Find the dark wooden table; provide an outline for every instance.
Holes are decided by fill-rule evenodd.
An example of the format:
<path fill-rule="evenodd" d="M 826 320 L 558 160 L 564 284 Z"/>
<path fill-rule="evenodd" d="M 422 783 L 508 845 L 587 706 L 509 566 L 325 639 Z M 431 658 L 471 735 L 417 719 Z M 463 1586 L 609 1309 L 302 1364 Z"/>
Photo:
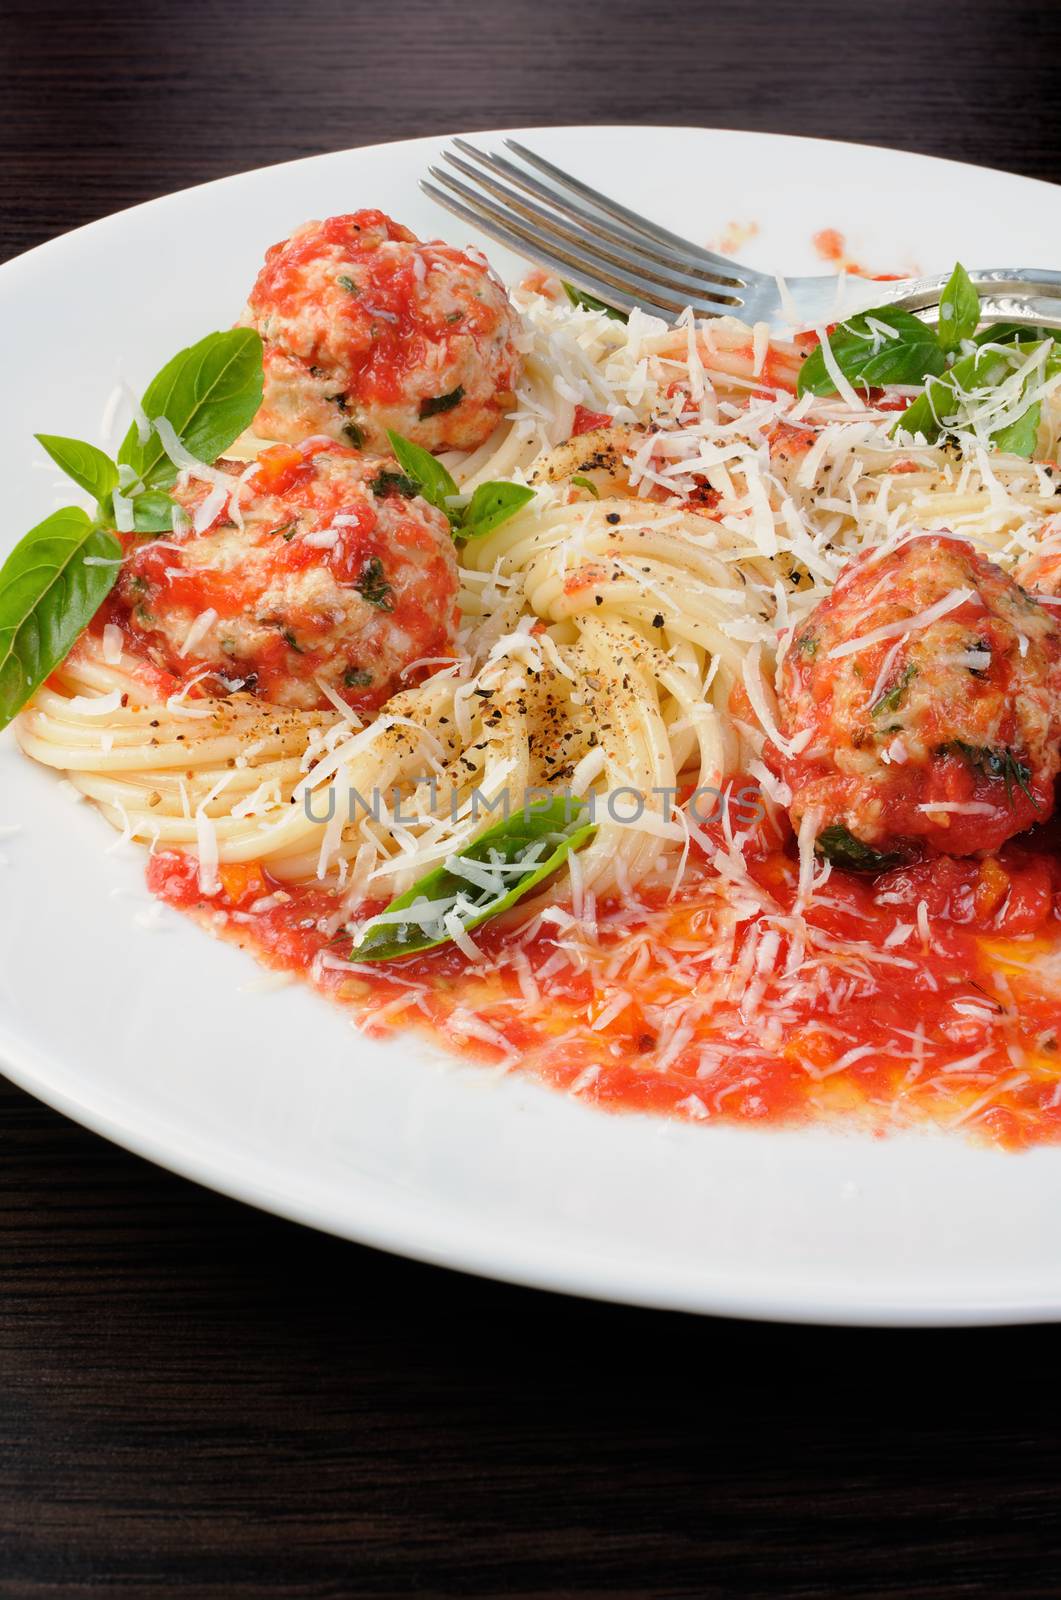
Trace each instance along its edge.
<path fill-rule="evenodd" d="M 323 1238 L 210 1195 L 113 1148 L 7 1087 L 0 1090 L 0 1595 L 17 1597 L 338 1596 L 1057 1596 L 1061 1591 L 1054 1329 L 912 1334 L 802 1330 L 698 1320 L 581 1303 L 466 1279 Z M 532 0 L 319 0 L 312 6 L 206 0 L 123 6 L 9 2 L 0 7 L 0 255 L 11 254 L 114 209 L 225 173 L 333 148 L 459 128 L 589 120 L 719 124 L 887 143 L 1061 180 L 1057 75 L 1061 14 L 1056 5 L 818 0 L 816 6 Z"/>

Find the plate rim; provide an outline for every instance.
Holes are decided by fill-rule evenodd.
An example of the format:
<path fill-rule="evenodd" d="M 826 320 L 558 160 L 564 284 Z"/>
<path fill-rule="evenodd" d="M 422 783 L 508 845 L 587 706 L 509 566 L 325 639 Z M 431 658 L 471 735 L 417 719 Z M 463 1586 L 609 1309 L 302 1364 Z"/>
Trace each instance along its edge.
<path fill-rule="evenodd" d="M 750 1281 L 744 1286 L 703 1278 L 699 1284 L 653 1282 L 642 1268 L 635 1279 L 601 1264 L 536 1261 L 534 1246 L 500 1255 L 486 1233 L 439 1245 L 427 1244 L 399 1220 L 373 1218 L 354 1228 L 286 1189 L 270 1191 L 244 1158 L 233 1157 L 227 1164 L 191 1150 L 179 1132 L 168 1144 L 160 1143 L 151 1129 L 126 1124 L 105 1106 L 106 1092 L 83 1096 L 64 1086 L 59 1062 L 50 1073 L 48 1051 L 36 1052 L 31 1041 L 20 1040 L 0 1018 L 0 1070 L 14 1085 L 87 1129 L 152 1164 L 244 1204 L 354 1242 L 428 1264 L 532 1288 L 619 1303 L 699 1314 L 820 1325 L 922 1327 L 1021 1324 L 1061 1318 L 1061 1290 L 942 1298 L 937 1303 L 923 1296 L 917 1304 L 859 1292 L 856 1284 L 847 1298 L 816 1295 L 811 1278 L 807 1292 Z M 1056 203 L 1061 185 L 999 168 L 871 143 L 690 124 L 574 123 L 442 132 L 331 150 L 247 169 L 153 197 L 60 233 L 0 263 L 0 291 L 6 291 L 30 264 L 55 251 L 76 248 L 78 240 L 123 219 L 132 219 L 172 201 L 306 165 L 419 145 L 427 149 L 458 136 L 500 138 L 637 132 L 638 136 L 704 134 L 789 146 L 838 148 L 853 155 L 871 151 L 906 162 L 998 176 L 1034 188 Z M 657 1119 L 641 1116 L 649 1126 Z"/>

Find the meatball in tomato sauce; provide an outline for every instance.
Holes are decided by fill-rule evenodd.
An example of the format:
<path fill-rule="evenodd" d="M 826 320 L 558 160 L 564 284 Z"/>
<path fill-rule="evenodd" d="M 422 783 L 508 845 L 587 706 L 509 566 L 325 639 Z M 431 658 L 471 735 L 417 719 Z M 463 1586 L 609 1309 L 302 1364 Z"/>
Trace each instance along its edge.
<path fill-rule="evenodd" d="M 379 211 L 366 210 L 305 225 L 268 252 L 241 320 L 262 334 L 266 393 L 253 428 L 261 437 L 292 442 L 318 433 L 373 449 L 387 449 L 386 430 L 391 429 L 433 451 L 476 448 L 512 407 L 521 365 L 517 344 L 519 321 L 504 288 L 481 257 L 438 243 L 426 243 Z"/>
<path fill-rule="evenodd" d="M 779 690 L 782 731 L 789 745 L 781 770 L 792 792 L 791 813 L 797 827 L 807 813 L 815 814 L 817 835 L 840 829 L 875 852 L 910 851 L 919 844 L 954 856 L 988 851 L 1052 813 L 1061 729 L 1061 633 L 1051 616 L 1013 580 L 963 540 L 943 533 L 913 537 L 887 555 L 860 556 L 843 571 L 833 590 L 796 633 L 782 663 Z"/>
<path fill-rule="evenodd" d="M 125 536 L 129 552 L 109 604 L 108 619 L 122 627 L 139 653 L 184 681 L 203 674 L 203 688 L 216 694 L 244 690 L 277 704 L 304 709 L 326 707 L 336 694 L 358 711 L 372 711 L 405 682 L 400 675 L 413 661 L 450 653 L 457 628 L 457 563 L 447 518 L 423 500 L 403 493 L 408 487 L 392 460 L 371 459 L 328 440 L 317 439 L 298 447 L 275 445 L 265 450 L 248 473 L 245 463 L 218 463 L 232 474 L 232 495 L 210 482 L 194 482 L 172 491 L 191 524 L 184 535 L 149 541 Z"/>

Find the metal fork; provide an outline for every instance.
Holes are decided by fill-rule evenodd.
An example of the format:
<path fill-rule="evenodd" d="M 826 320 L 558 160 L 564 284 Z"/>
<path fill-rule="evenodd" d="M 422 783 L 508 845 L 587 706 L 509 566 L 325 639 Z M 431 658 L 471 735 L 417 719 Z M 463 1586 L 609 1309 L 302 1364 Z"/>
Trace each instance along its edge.
<path fill-rule="evenodd" d="M 467 182 L 436 165 L 420 186 L 436 202 L 506 246 L 611 307 L 628 313 L 637 306 L 671 323 L 689 306 L 699 316 L 735 315 L 748 322 L 765 321 L 776 326 L 818 326 L 872 305 L 902 308 L 934 322 L 948 275 L 883 283 L 847 279 L 843 305 L 838 304 L 839 279 L 833 274 L 791 277 L 784 281 L 743 265 L 670 232 L 579 180 L 512 139 L 504 145 L 523 165 L 457 138 L 443 156 Z M 1061 272 L 1030 268 L 971 270 L 970 277 L 981 297 L 981 321 L 1025 324 L 1061 324 Z"/>

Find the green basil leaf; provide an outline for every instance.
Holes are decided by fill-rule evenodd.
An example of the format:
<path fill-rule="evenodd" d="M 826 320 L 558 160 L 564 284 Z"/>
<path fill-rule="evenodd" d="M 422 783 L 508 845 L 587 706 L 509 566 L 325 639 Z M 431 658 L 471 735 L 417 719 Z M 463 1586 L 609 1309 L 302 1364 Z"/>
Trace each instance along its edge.
<path fill-rule="evenodd" d="M 57 511 L 27 533 L 0 568 L 0 727 L 6 726 L 46 678 L 65 657 L 114 584 L 122 552 L 119 540 L 110 531 L 97 527 L 83 509 L 70 507 Z"/>
<path fill-rule="evenodd" d="M 979 296 L 964 268 L 958 262 L 940 297 L 937 337 L 939 346 L 946 353 L 958 350 L 963 340 L 971 338 L 975 333 L 980 321 L 980 303 Z"/>
<path fill-rule="evenodd" d="M 937 383 L 930 379 L 926 384 L 925 391 L 903 411 L 892 430 L 892 437 L 921 435 L 929 444 L 936 442 L 943 431 L 942 417 L 954 410 L 954 388 L 944 379 Z"/>
<path fill-rule="evenodd" d="M 175 503 L 171 497 L 160 490 L 148 490 L 141 492 L 133 498 L 134 531 L 144 534 L 170 533 L 173 527 L 173 514 Z"/>
<path fill-rule="evenodd" d="M 628 314 L 608 305 L 587 292 L 576 288 L 568 282 L 563 282 L 563 287 L 569 301 L 574 305 L 584 309 L 603 312 L 609 317 L 627 324 L 629 318 Z"/>
<path fill-rule="evenodd" d="M 535 491 L 521 485 L 502 482 L 492 482 L 478 486 L 467 506 L 460 512 L 448 503 L 460 493 L 457 484 L 442 464 L 425 449 L 393 431 L 387 430 L 390 447 L 401 468 L 409 487 L 448 517 L 456 537 L 465 538 L 478 537 L 492 531 L 512 516 L 533 497 Z M 380 483 L 383 488 L 402 482 L 396 475 L 384 473 L 372 483 Z"/>
<path fill-rule="evenodd" d="M 482 484 L 475 490 L 469 503 L 460 516 L 458 535 L 464 539 L 480 537 L 493 531 L 513 516 L 534 497 L 535 490 L 522 485 L 499 481 Z"/>
<path fill-rule="evenodd" d="M 387 436 L 393 453 L 404 473 L 415 485 L 420 496 L 452 519 L 452 512 L 447 503 L 448 498 L 459 495 L 458 485 L 442 464 L 425 449 L 389 429 Z"/>
<path fill-rule="evenodd" d="M 63 472 L 102 505 L 106 504 L 111 493 L 118 483 L 118 470 L 114 462 L 101 450 L 89 443 L 60 436 L 36 434 L 36 439 Z"/>
<path fill-rule="evenodd" d="M 254 329 L 238 328 L 211 334 L 175 356 L 154 378 L 143 396 L 142 409 L 150 420 L 162 416 L 171 424 L 186 449 L 199 460 L 211 463 L 250 425 L 261 404 L 263 385 L 261 338 Z M 167 489 L 176 479 L 177 469 L 164 452 L 156 430 L 141 444 L 135 424 L 127 434 L 118 453 L 118 463 L 130 465 L 147 487 Z"/>
<path fill-rule="evenodd" d="M 835 865 L 849 871 L 879 873 L 899 863 L 900 856 L 878 852 L 856 837 L 843 825 L 835 824 L 823 830 L 817 837 L 814 847 L 818 853 Z"/>
<path fill-rule="evenodd" d="M 587 477 L 580 475 L 574 475 L 569 480 L 572 485 L 583 489 L 589 493 L 594 499 L 600 500 L 600 493 L 597 487 L 592 480 Z"/>
<path fill-rule="evenodd" d="M 426 398 L 421 402 L 418 414 L 421 421 L 437 415 L 453 410 L 463 399 L 465 394 L 464 386 L 458 385 L 455 389 L 443 395 Z"/>
<path fill-rule="evenodd" d="M 1041 404 L 1037 401 L 1013 422 L 993 435 L 992 440 L 995 449 L 1000 452 L 1007 453 L 1030 459 L 1034 451 L 1041 417 Z"/>
<path fill-rule="evenodd" d="M 511 886 L 501 897 L 443 866 L 432 871 L 387 906 L 384 914 L 406 910 L 419 901 L 453 901 L 455 910 L 461 895 L 461 925 L 468 932 L 507 909 L 557 871 L 571 852 L 577 850 L 596 832 L 596 824 L 584 821 L 589 811 L 583 802 L 568 796 L 534 803 L 492 826 L 457 853 L 457 858 L 489 863 L 492 851 L 505 864 L 518 863 L 541 838 L 553 835 L 549 851 L 530 863 L 524 875 L 504 874 Z M 420 922 L 414 920 L 382 923 L 374 920 L 367 924 L 351 954 L 352 961 L 391 960 L 449 943 L 451 936 L 430 937 Z"/>
<path fill-rule="evenodd" d="M 982 348 L 958 361 L 942 377 L 932 376 L 926 380 L 925 391 L 901 415 L 892 431 L 893 436 L 922 436 L 930 443 L 936 442 L 943 434 L 960 428 L 958 417 L 961 395 L 993 386 L 1004 380 L 1042 341 L 1013 344 L 1004 351 Z M 1034 447 L 1039 418 L 1034 405 L 1008 427 L 999 431 L 993 438 L 994 448 L 1029 456 Z M 1050 358 L 1045 370 L 1048 374 L 1058 370 L 1058 358 Z"/>
<path fill-rule="evenodd" d="M 1052 328 L 1040 325 L 1024 325 L 1002 322 L 987 326 L 975 335 L 975 343 L 981 346 L 986 344 L 1039 343 L 1045 340 L 1061 340 L 1061 327 Z"/>
<path fill-rule="evenodd" d="M 858 315 L 839 325 L 829 337 L 831 351 L 840 370 L 851 383 L 870 388 L 922 381 L 927 375 L 943 372 L 945 357 L 931 328 L 909 313 L 885 307 Z M 825 396 L 836 392 L 836 386 L 826 367 L 823 351 L 820 346 L 803 362 L 798 379 L 798 392 Z M 867 325 L 868 317 L 893 329 L 896 337 L 884 337 Z"/>

